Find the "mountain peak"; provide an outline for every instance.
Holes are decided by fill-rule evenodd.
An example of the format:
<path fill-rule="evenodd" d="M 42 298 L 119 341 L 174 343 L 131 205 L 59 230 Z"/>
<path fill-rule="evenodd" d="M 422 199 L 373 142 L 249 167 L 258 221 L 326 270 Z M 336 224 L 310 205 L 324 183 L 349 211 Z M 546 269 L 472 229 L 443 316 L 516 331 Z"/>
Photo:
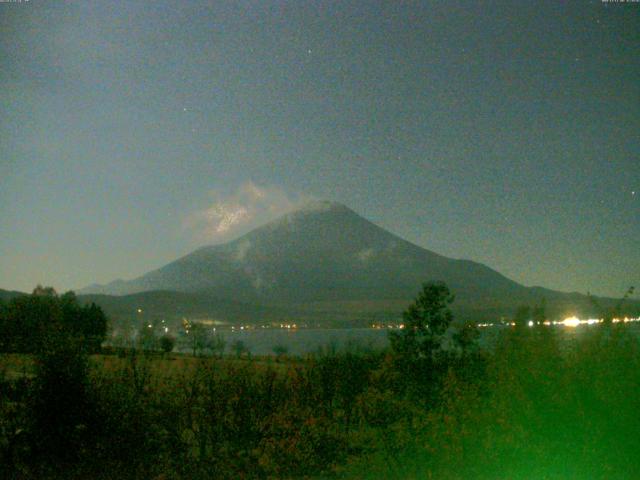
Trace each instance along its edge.
<path fill-rule="evenodd" d="M 446 281 L 452 289 L 489 296 L 494 288 L 509 292 L 518 285 L 483 266 L 450 259 L 415 245 L 376 225 L 341 203 L 323 200 L 311 202 L 228 243 L 204 247 L 123 285 L 108 285 L 105 290 L 118 294 L 157 290 L 209 294 L 217 298 L 254 303 L 277 303 L 338 300 L 347 301 L 409 299 L 422 282 L 433 279 Z"/>
<path fill-rule="evenodd" d="M 338 202 L 326 200 L 312 200 L 264 225 L 255 229 L 247 234 L 250 237 L 263 232 L 267 232 L 282 228 L 287 230 L 296 229 L 304 225 L 308 226 L 312 224 L 324 225 L 329 224 L 344 224 L 345 220 L 350 223 L 357 222 L 363 222 L 370 223 L 345 205 Z"/>
<path fill-rule="evenodd" d="M 303 205 L 298 209 L 293 211 L 294 214 L 298 212 L 303 213 L 313 213 L 318 212 L 337 211 L 341 210 L 344 211 L 349 211 L 350 209 L 346 206 L 338 202 L 327 200 L 313 200 L 308 202 Z"/>
<path fill-rule="evenodd" d="M 342 235 L 353 229 L 357 231 L 364 229 L 378 228 L 342 203 L 326 200 L 315 200 L 306 203 L 294 210 L 250 232 L 246 236 L 251 237 L 283 228 L 288 236 L 294 231 L 299 234 L 303 231 L 315 230 L 315 234 L 321 236 L 328 234 L 328 229 L 332 231 L 338 229 Z"/>

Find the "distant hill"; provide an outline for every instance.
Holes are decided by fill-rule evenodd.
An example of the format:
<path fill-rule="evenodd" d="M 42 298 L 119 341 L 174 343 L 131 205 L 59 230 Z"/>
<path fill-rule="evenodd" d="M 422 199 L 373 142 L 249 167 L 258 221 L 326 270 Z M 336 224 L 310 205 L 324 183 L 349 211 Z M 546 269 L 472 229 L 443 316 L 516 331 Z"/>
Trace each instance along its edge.
<path fill-rule="evenodd" d="M 4 302 L 11 300 L 11 299 L 19 296 L 26 295 L 26 293 L 17 291 L 11 291 L 0 289 L 0 300 Z"/>
<path fill-rule="evenodd" d="M 248 304 L 226 300 L 218 299 L 209 295 L 203 295 L 171 291 L 152 291 L 120 296 L 97 294 L 78 295 L 78 299 L 82 304 L 95 303 L 100 306 L 111 319 L 120 320 L 142 320 L 147 321 L 163 319 L 174 320 L 183 318 L 217 320 L 222 322 L 243 323 L 256 323 L 261 320 L 266 322 L 284 317 L 286 312 L 273 307 Z"/>
<path fill-rule="evenodd" d="M 444 280 L 456 294 L 455 310 L 459 317 L 485 319 L 510 316 L 519 304 L 536 302 L 545 297 L 550 312 L 559 315 L 588 312 L 592 306 L 585 295 L 564 293 L 536 287 L 524 287 L 486 266 L 472 261 L 448 258 L 408 242 L 365 219 L 344 205 L 331 202 L 314 202 L 225 244 L 203 247 L 165 266 L 130 281 L 118 280 L 106 285 L 94 285 L 81 290 L 80 294 L 126 295 L 121 302 L 146 300 L 163 306 L 165 312 L 198 309 L 222 316 L 240 318 L 303 316 L 312 319 L 345 320 L 399 317 L 399 313 L 415 296 L 423 282 L 430 280 Z M 150 296 L 128 297 L 143 292 L 157 292 Z M 100 298 L 96 302 L 119 302 L 113 299 Z"/>

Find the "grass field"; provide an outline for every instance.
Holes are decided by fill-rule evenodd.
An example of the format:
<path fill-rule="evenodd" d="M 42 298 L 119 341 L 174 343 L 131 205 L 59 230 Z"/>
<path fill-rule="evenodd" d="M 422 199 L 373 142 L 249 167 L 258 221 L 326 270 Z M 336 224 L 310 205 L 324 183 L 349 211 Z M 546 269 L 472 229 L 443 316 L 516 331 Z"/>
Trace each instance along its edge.
<path fill-rule="evenodd" d="M 64 378 L 56 376 L 49 390 L 34 357 L 14 354 L 0 356 L 1 449 L 8 478 L 80 478 L 199 478 L 310 478 L 567 479 L 629 479 L 640 470 L 640 357 L 638 338 L 623 327 L 595 326 L 566 342 L 548 329 L 506 329 L 492 350 L 432 365 L 431 373 L 414 364 L 409 372 L 388 354 L 337 354 L 308 359 L 242 358 L 196 358 L 186 355 L 94 355 L 89 358 L 87 381 L 72 393 L 57 386 Z M 39 441 L 25 437 L 26 432 L 34 432 Z M 65 449 L 53 449 L 50 444 L 65 445 Z"/>

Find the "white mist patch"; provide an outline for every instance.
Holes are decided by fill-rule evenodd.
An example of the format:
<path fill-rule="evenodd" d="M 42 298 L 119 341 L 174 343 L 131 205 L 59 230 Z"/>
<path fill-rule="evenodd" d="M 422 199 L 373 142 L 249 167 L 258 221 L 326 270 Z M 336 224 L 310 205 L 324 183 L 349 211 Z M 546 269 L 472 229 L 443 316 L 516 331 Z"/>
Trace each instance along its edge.
<path fill-rule="evenodd" d="M 207 216 L 210 221 L 215 224 L 215 232 L 219 234 L 225 234 L 230 228 L 243 222 L 248 218 L 249 214 L 248 210 L 241 206 L 236 206 L 228 207 L 223 205 L 219 205 L 207 211 Z"/>
<path fill-rule="evenodd" d="M 230 194 L 226 195 L 217 190 L 212 190 L 209 195 L 213 197 L 213 203 L 206 208 L 193 212 L 187 216 L 183 224 L 183 228 L 192 232 L 197 242 L 223 242 L 243 234 L 258 226 L 268 222 L 297 208 L 309 200 L 308 196 L 300 194 L 290 195 L 278 186 L 259 186 L 250 181 L 243 184 Z M 319 206 L 315 208 L 325 208 Z"/>
<path fill-rule="evenodd" d="M 243 262 L 246 258 L 246 256 L 248 252 L 251 248 L 251 242 L 248 240 L 243 240 L 243 241 L 239 243 L 234 253 L 234 257 L 236 261 Z"/>
<path fill-rule="evenodd" d="M 361 262 L 365 263 L 375 254 L 375 250 L 372 248 L 369 248 L 359 251 L 356 255 Z"/>
<path fill-rule="evenodd" d="M 258 274 L 256 274 L 253 279 L 253 282 L 252 282 L 255 289 L 259 291 L 262 290 L 262 289 L 264 285 L 264 281 L 262 277 Z"/>
<path fill-rule="evenodd" d="M 306 216 L 318 213 L 328 212 L 334 209 L 341 208 L 347 208 L 339 203 L 323 200 L 309 200 L 308 199 L 303 203 L 294 211 L 285 215 L 278 221 L 272 223 L 273 228 L 286 227 L 289 231 L 294 232 L 296 229 L 296 223 L 305 218 Z"/>
<path fill-rule="evenodd" d="M 253 288 L 259 292 L 262 291 L 267 290 L 274 287 L 277 283 L 272 279 L 266 278 L 261 272 L 252 266 L 246 265 L 244 268 L 244 272 L 249 279 Z"/>

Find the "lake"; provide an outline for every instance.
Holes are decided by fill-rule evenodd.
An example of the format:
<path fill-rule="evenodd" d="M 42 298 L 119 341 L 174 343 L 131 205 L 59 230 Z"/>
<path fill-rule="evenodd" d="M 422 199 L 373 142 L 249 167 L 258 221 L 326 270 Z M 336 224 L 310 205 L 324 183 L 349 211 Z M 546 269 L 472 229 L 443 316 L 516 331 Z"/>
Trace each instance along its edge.
<path fill-rule="evenodd" d="M 288 354 L 295 355 L 303 355 L 317 352 L 321 349 L 350 350 L 367 349 L 382 349 L 388 346 L 388 329 L 358 328 L 334 329 L 314 329 L 308 328 L 288 329 L 270 328 L 272 329 L 229 330 L 216 335 L 222 335 L 227 344 L 225 353 L 231 353 L 231 345 L 236 341 L 241 340 L 253 355 L 273 355 L 273 347 L 280 346 L 285 348 Z M 503 329 L 513 327 L 501 326 L 480 328 L 480 345 L 484 347 L 490 347 Z M 557 325 L 543 328 L 552 328 L 563 333 L 562 337 L 568 340 L 599 326 L 581 325 L 577 327 L 569 327 Z M 624 325 L 640 337 L 640 323 Z M 189 352 L 190 348 L 184 340 L 180 341 L 177 350 Z"/>

